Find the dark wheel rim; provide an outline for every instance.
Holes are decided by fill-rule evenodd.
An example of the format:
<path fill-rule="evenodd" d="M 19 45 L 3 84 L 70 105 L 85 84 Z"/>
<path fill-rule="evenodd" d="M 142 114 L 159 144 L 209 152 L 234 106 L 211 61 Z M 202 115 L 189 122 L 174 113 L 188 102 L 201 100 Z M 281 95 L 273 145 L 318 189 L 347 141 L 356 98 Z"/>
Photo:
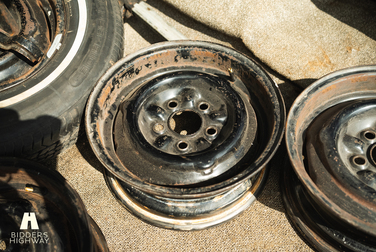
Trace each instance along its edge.
<path fill-rule="evenodd" d="M 121 106 L 120 114 L 116 117 L 114 131 L 114 142 L 117 147 L 117 155 L 124 166 L 133 174 L 142 180 L 153 184 L 170 186 L 175 185 L 191 185 L 212 179 L 224 173 L 244 159 L 252 145 L 256 145 L 255 140 L 257 125 L 256 115 L 250 103 L 245 103 L 245 94 L 239 95 L 230 87 L 230 83 L 217 77 L 202 73 L 185 71 L 167 74 L 152 80 L 142 89 L 132 94 L 138 98 L 129 103 L 127 99 Z M 133 159 L 129 158 L 129 147 L 132 138 L 140 143 L 135 147 L 134 154 L 141 153 L 140 157 Z M 146 165 L 143 159 L 153 160 Z M 159 167 L 169 167 L 161 172 Z"/>
<path fill-rule="evenodd" d="M 41 70 L 48 62 L 55 52 L 60 46 L 63 40 L 64 29 L 65 25 L 65 12 L 62 0 L 42 0 L 38 2 L 26 0 L 14 1 L 0 2 L 2 9 L 2 23 L 3 28 L 0 34 L 0 91 L 6 90 L 19 84 L 28 79 Z M 13 26 L 13 29 L 8 28 Z"/>
<path fill-rule="evenodd" d="M 314 200 L 306 190 L 295 174 L 292 167 L 288 164 L 286 164 L 281 183 L 283 200 L 288 218 L 305 241 L 310 243 L 315 248 L 319 251 L 376 251 L 374 241 L 368 236 L 363 236 L 361 237 L 352 230 L 340 223 L 333 221 L 333 218 L 320 210 L 320 206 L 316 204 Z"/>
<path fill-rule="evenodd" d="M 1 226 L 1 247 L 6 251 L 106 251 L 107 247 L 104 237 L 99 229 L 87 213 L 83 203 L 76 191 L 68 185 L 64 178 L 57 172 L 46 168 L 36 163 L 16 158 L 0 158 L 1 172 L 0 176 Z M 22 220 L 25 213 L 34 213 L 37 226 L 30 224 L 27 225 L 26 229 L 21 228 Z"/>
<path fill-rule="evenodd" d="M 296 180 L 293 186 L 283 190 L 291 201 L 286 201 L 291 209 L 290 215 L 295 219 L 294 214 L 305 215 L 306 223 L 299 224 L 304 233 L 309 233 L 310 242 L 316 246 L 323 245 L 326 250 L 331 246 L 338 250 L 345 249 L 362 251 L 369 247 L 374 247 L 376 243 L 376 222 L 375 201 L 376 197 L 375 182 L 374 150 L 376 123 L 375 113 L 376 103 L 376 66 L 366 66 L 342 70 L 324 77 L 316 82 L 301 94 L 294 103 L 290 111 L 287 123 L 286 142 L 291 162 L 295 172 L 300 181 Z M 303 209 L 316 208 L 311 216 L 302 213 Z M 321 226 L 323 217 L 325 229 Z M 343 236 L 342 242 L 336 238 Z M 313 217 L 319 213 L 320 217 Z M 287 181 L 289 176 L 284 176 Z M 311 234 L 317 232 L 316 236 Z M 303 202 L 293 202 L 295 200 Z M 317 239 L 321 239 L 318 244 Z"/>
<path fill-rule="evenodd" d="M 281 139 L 285 117 L 284 104 L 278 88 L 259 66 L 248 58 L 231 49 L 219 45 L 203 42 L 180 41 L 156 44 L 122 60 L 112 67 L 101 79 L 90 96 L 86 113 L 86 128 L 90 142 L 96 154 L 111 174 L 125 184 L 147 195 L 162 197 L 190 199 L 211 197 L 223 193 L 250 182 L 252 178 L 264 168 L 274 153 Z"/>

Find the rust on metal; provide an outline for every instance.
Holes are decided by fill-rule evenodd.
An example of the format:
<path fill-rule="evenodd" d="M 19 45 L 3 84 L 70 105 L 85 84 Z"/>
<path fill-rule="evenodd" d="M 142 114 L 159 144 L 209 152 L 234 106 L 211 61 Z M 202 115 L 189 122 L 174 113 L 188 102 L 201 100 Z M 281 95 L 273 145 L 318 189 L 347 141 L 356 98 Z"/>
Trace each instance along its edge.
<path fill-rule="evenodd" d="M 0 81 L 0 88 L 4 90 L 14 86 L 25 80 L 38 71 L 45 65 L 49 58 L 48 53 L 56 34 L 61 33 L 63 28 L 64 20 L 61 5 L 59 0 L 53 2 L 45 1 L 19 0 L 21 1 L 0 1 L 0 66 L 4 67 Z"/>
<path fill-rule="evenodd" d="M 317 249 L 346 248 L 352 250 L 361 246 L 369 246 L 358 239 L 354 241 L 351 237 L 367 237 L 369 243 L 374 243 L 376 239 L 376 218 L 375 189 L 376 169 L 371 162 L 370 153 L 374 144 L 375 129 L 376 89 L 376 66 L 364 66 L 341 70 L 328 75 L 317 81 L 301 93 L 294 103 L 289 113 L 286 132 L 286 144 L 290 160 L 297 177 L 293 183 L 286 181 L 287 186 L 285 200 L 291 209 L 290 216 L 294 219 L 295 214 L 302 215 L 302 220 L 293 221 L 308 235 L 310 241 Z M 302 208 L 314 208 L 320 211 L 320 218 L 307 215 Z M 316 228 L 317 223 L 324 223 L 337 233 L 325 233 L 320 227 Z M 343 236 L 343 240 L 348 242 L 333 242 L 339 236 Z M 311 228 L 315 230 L 316 234 L 310 233 Z M 305 194 L 304 201 L 300 200 Z M 372 133 L 366 136 L 367 131 Z M 359 157 L 358 161 L 353 157 Z M 285 180 L 290 176 L 286 175 Z"/>
<path fill-rule="evenodd" d="M 176 41 L 153 45 L 123 59 L 112 67 L 99 81 L 89 98 L 86 113 L 86 128 L 91 146 L 106 168 L 106 181 L 126 208 L 145 220 L 159 226 L 178 229 L 198 229 L 217 224 L 226 220 L 248 207 L 262 187 L 266 178 L 267 164 L 280 144 L 285 124 L 285 112 L 284 103 L 278 88 L 267 74 L 252 60 L 229 48 L 205 42 L 195 41 Z M 205 142 L 189 141 L 197 136 L 209 140 Z M 201 127 L 189 127 L 182 121 L 194 122 Z M 188 149 L 195 144 L 202 144 L 201 149 Z M 227 216 L 220 206 L 228 206 Z M 186 221 L 181 221 L 183 215 L 187 216 Z M 222 121 L 212 119 L 219 117 Z M 181 119 L 183 115 L 189 117 Z"/>
<path fill-rule="evenodd" d="M 4 28 L 0 28 L 0 48 L 4 50 L 13 50 L 19 53 L 34 63 L 40 61 L 42 57 L 46 54 L 51 44 L 50 38 L 49 27 L 43 11 L 36 1 L 32 1 L 24 0 L 22 1 L 18 1 L 12 7 L 12 4 L 8 3 L 9 7 L 5 3 L 1 2 L 0 14 L 1 20 L 0 24 Z"/>

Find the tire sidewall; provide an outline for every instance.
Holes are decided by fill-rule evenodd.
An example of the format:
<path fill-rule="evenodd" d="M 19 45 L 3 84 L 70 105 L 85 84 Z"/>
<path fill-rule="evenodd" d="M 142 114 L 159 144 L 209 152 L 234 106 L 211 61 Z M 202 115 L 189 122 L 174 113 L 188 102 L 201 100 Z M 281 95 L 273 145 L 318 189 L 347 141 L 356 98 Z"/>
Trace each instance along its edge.
<path fill-rule="evenodd" d="M 104 46 L 103 37 L 99 38 L 97 37 L 112 25 L 106 25 L 105 17 L 114 13 L 99 13 L 102 12 L 108 12 L 106 1 L 98 0 L 72 0 L 70 1 L 64 1 L 65 19 L 66 27 L 61 40 L 61 46 L 55 52 L 44 67 L 33 76 L 13 89 L 0 92 L 0 108 L 5 108 L 17 111 L 21 120 L 25 120 L 34 119 L 41 114 L 49 116 L 58 117 L 67 110 L 83 96 L 87 96 L 89 92 L 99 77 L 98 74 L 105 71 L 101 62 L 94 62 L 99 58 L 104 58 L 109 55 L 107 50 L 101 50 Z M 70 61 L 66 61 L 69 56 L 73 57 Z M 89 60 L 95 58 L 93 62 Z M 74 55 L 71 53 L 75 51 Z"/>
<path fill-rule="evenodd" d="M 0 143 L 5 149 L 0 154 L 10 153 L 8 146 L 22 145 L 21 141 L 27 138 L 31 141 L 42 141 L 49 136 L 50 140 L 56 139 L 56 134 L 63 136 L 71 132 L 73 127 L 78 128 L 89 93 L 101 75 L 122 56 L 121 40 L 122 36 L 121 14 L 118 2 L 113 0 L 74 0 L 68 1 L 64 0 L 66 28 L 62 37 L 60 46 L 54 53 L 47 64 L 39 71 L 16 87 L 0 92 Z M 34 88 L 44 82 L 44 83 L 36 93 Z M 69 62 L 65 61 L 70 55 L 73 59 Z M 31 151 L 35 153 L 36 149 Z"/>

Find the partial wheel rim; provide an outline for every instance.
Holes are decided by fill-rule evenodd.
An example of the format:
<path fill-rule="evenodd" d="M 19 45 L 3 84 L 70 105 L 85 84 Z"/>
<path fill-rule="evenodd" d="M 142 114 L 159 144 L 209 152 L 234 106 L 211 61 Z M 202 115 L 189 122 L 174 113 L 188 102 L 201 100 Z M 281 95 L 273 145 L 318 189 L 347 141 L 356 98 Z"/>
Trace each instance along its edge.
<path fill-rule="evenodd" d="M 15 87 L 41 70 L 47 63 L 61 44 L 63 37 L 65 25 L 65 12 L 62 0 L 42 0 L 37 2 L 26 0 L 18 1 L 0 1 L 1 8 L 0 37 L 0 91 Z"/>
<path fill-rule="evenodd" d="M 0 200 L 1 222 L 0 229 L 1 233 L 0 242 L 1 251 L 99 251 L 104 252 L 108 250 L 105 238 L 96 224 L 87 213 L 84 205 L 81 199 L 77 193 L 65 180 L 58 172 L 46 168 L 34 162 L 16 158 L 0 158 Z"/>
<path fill-rule="evenodd" d="M 324 77 L 313 84 L 296 99 L 289 113 L 286 134 L 286 143 L 292 165 L 299 180 L 292 182 L 285 181 L 286 188 L 282 190 L 286 193 L 285 202 L 290 210 L 290 216 L 295 224 L 306 234 L 312 244 L 320 249 L 348 249 L 362 251 L 373 247 L 376 243 L 376 207 L 375 203 L 376 189 L 375 185 L 376 181 L 374 160 L 376 121 L 376 66 L 366 66 L 347 69 L 336 72 Z M 303 212 L 313 207 L 315 214 L 311 215 Z M 304 216 L 299 221 L 296 216 Z M 285 175 L 285 180 L 289 180 L 289 176 Z"/>

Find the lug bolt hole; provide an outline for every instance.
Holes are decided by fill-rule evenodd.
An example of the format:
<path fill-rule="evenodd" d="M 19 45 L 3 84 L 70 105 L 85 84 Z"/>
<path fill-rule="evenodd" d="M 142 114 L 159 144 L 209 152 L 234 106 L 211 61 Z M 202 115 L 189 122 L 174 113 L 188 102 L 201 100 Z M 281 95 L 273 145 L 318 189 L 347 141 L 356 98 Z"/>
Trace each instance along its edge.
<path fill-rule="evenodd" d="M 214 127 L 210 127 L 208 128 L 207 128 L 206 132 L 209 136 L 213 136 L 217 134 L 217 129 L 213 128 Z"/>
<path fill-rule="evenodd" d="M 204 102 L 200 104 L 199 107 L 200 110 L 203 111 L 207 110 L 209 108 L 209 104 L 205 102 Z"/>
<path fill-rule="evenodd" d="M 182 141 L 178 143 L 178 147 L 180 151 L 186 151 L 188 148 L 188 143 Z"/>
<path fill-rule="evenodd" d="M 164 130 L 164 126 L 162 124 L 156 123 L 153 127 L 153 131 L 156 133 L 160 133 Z"/>
<path fill-rule="evenodd" d="M 364 133 L 364 137 L 368 140 L 374 140 L 376 137 L 376 133 L 371 131 L 367 131 Z"/>
<path fill-rule="evenodd" d="M 174 101 L 170 101 L 168 104 L 168 107 L 171 109 L 176 108 L 178 105 L 177 101 L 173 100 Z"/>
<path fill-rule="evenodd" d="M 355 165 L 360 166 L 365 165 L 366 163 L 366 159 L 360 156 L 354 156 L 352 160 Z"/>

